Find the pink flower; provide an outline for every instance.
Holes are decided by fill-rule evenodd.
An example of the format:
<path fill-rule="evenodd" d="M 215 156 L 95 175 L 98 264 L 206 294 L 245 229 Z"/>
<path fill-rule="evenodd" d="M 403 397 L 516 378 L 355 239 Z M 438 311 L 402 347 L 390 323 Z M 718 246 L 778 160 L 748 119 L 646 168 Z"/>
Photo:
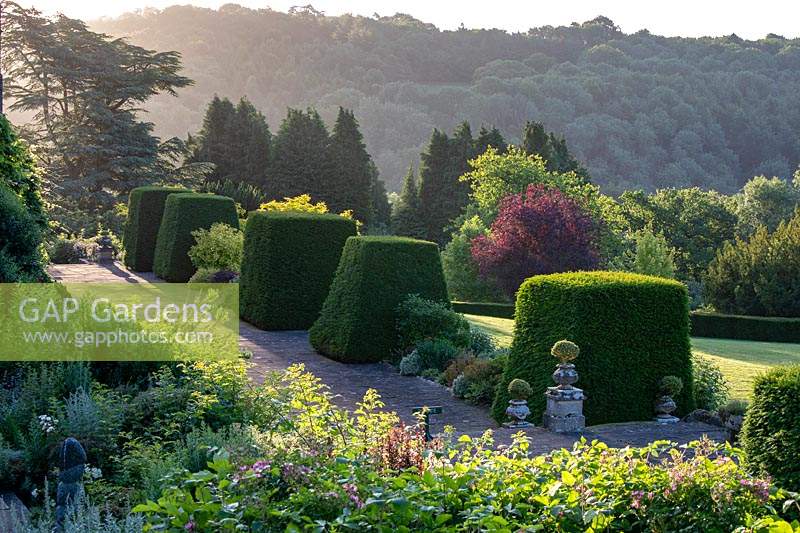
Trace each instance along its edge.
<path fill-rule="evenodd" d="M 196 526 L 194 521 L 191 520 L 185 524 L 184 529 L 187 531 L 194 531 Z"/>
<path fill-rule="evenodd" d="M 350 500 L 358 509 L 363 508 L 364 504 L 360 497 L 358 493 L 358 489 L 356 485 L 352 483 L 345 483 L 341 485 L 343 489 L 348 496 Z"/>

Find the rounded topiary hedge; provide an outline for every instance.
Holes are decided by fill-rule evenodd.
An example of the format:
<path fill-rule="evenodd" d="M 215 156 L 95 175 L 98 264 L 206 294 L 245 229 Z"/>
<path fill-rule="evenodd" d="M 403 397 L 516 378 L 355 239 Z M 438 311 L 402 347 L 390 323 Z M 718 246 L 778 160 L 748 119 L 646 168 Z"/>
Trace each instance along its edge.
<path fill-rule="evenodd" d="M 167 196 L 163 215 L 157 238 L 154 260 L 154 273 L 159 277 L 170 282 L 187 282 L 196 271 L 188 255 L 188 250 L 196 243 L 190 232 L 201 228 L 208 229 L 215 223 L 224 223 L 238 229 L 239 223 L 235 203 L 231 198 L 215 195 L 195 193 L 174 193 Z"/>
<path fill-rule="evenodd" d="M 242 318 L 262 329 L 275 330 L 308 329 L 318 317 L 328 292 L 346 240 L 357 233 L 355 221 L 337 215 L 271 211 L 251 213 L 245 231 L 244 252 L 240 280 L 240 308 Z"/>
<path fill-rule="evenodd" d="M 336 360 L 354 363 L 379 361 L 391 356 L 398 343 L 396 327 L 396 308 L 406 295 L 415 294 L 430 300 L 449 302 L 438 247 L 435 243 L 400 237 L 367 237 L 349 237 L 346 243 L 330 290 L 318 319 L 310 330 L 310 340 L 316 350 Z"/>
<path fill-rule="evenodd" d="M 123 245 L 125 249 L 124 264 L 133 271 L 142 272 L 148 272 L 153 270 L 156 242 L 164 210 L 165 203 L 169 194 L 191 192 L 186 189 L 171 187 L 147 186 L 135 188 L 129 193 L 128 216 L 123 235 Z"/>
<path fill-rule="evenodd" d="M 654 417 L 654 403 L 660 379 L 669 374 L 682 378 L 684 391 L 675 399 L 682 414 L 693 409 L 691 354 L 690 350 L 687 289 L 682 283 L 662 278 L 614 272 L 580 272 L 537 276 L 527 279 L 517 292 L 515 334 L 507 366 L 493 406 L 493 416 L 499 421 L 504 419 L 508 400 L 507 385 L 514 378 L 524 379 L 534 388 L 529 403 L 533 422 L 540 420 L 545 407 L 545 388 L 555 385 L 551 377 L 557 362 L 551 354 L 552 345 L 563 338 L 573 341 L 580 347 L 580 355 L 574 362 L 580 376 L 578 386 L 585 390 L 584 412 L 589 424 L 647 420 Z"/>
<path fill-rule="evenodd" d="M 759 475 L 769 475 L 774 479 L 777 486 L 794 491 L 800 490 L 800 462 L 796 459 L 800 453 L 800 364 L 788 367 L 776 367 L 755 379 L 752 399 L 747 411 L 740 439 L 746 453 L 748 468 Z"/>

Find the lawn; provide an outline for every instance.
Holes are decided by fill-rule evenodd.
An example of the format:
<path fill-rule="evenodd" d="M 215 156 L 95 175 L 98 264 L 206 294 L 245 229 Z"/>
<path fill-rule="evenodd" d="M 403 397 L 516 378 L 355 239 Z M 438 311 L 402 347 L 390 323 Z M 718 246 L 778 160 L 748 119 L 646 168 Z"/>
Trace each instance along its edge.
<path fill-rule="evenodd" d="M 710 359 L 720 367 L 729 383 L 731 398 L 749 398 L 752 380 L 756 375 L 772 366 L 783 364 L 800 363 L 800 344 L 776 343 L 693 337 L 692 342 L 693 352 Z M 500 345 L 509 346 L 513 337 L 513 320 L 472 315 L 465 315 L 469 321 L 480 329 L 493 336 Z"/>

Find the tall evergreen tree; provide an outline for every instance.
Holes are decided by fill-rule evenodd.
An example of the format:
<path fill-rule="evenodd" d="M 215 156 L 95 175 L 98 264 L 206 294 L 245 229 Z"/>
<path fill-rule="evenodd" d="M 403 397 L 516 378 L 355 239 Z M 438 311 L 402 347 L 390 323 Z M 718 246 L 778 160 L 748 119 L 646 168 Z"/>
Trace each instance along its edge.
<path fill-rule="evenodd" d="M 572 171 L 588 179 L 588 172 L 580 164 L 574 156 L 570 153 L 565 139 L 545 130 L 544 125 L 538 122 L 528 121 L 524 129 L 522 147 L 529 156 L 536 154 L 542 157 L 548 171 L 564 173 Z"/>
<path fill-rule="evenodd" d="M 306 194 L 311 195 L 313 201 L 330 201 L 331 164 L 328 156 L 329 136 L 326 127 L 316 110 L 310 108 L 305 111 L 290 108 L 273 140 L 272 147 L 272 160 L 266 192 L 269 198 L 278 199 Z"/>
<path fill-rule="evenodd" d="M 404 179 L 403 187 L 399 198 L 393 207 L 392 213 L 391 224 L 392 232 L 397 235 L 418 238 L 425 238 L 426 234 L 426 228 L 420 213 L 420 204 L 416 176 L 415 178 L 413 167 L 409 167 L 408 171 Z"/>
<path fill-rule="evenodd" d="M 234 182 L 245 182 L 261 187 L 266 185 L 270 153 L 271 133 L 264 117 L 246 98 L 242 98 L 236 106 L 226 98 L 221 99 L 215 95 L 207 108 L 202 127 L 199 133 L 190 140 L 194 150 L 189 160 L 196 162 L 209 162 L 215 164 L 215 169 L 207 178 L 212 181 L 219 182 L 227 180 Z"/>
<path fill-rule="evenodd" d="M 475 155 L 483 154 L 489 146 L 494 147 L 501 154 L 506 152 L 507 148 L 507 144 L 500 131 L 494 126 L 491 130 L 483 126 L 482 126 L 477 137 L 475 139 Z"/>
<path fill-rule="evenodd" d="M 371 198 L 373 177 L 372 172 L 373 167 L 371 158 L 367 152 L 358 123 L 352 111 L 340 107 L 331 136 L 328 150 L 331 168 L 331 181 L 327 185 L 327 195 L 330 208 L 334 211 L 352 210 L 356 218 L 362 221 L 368 220 L 370 215 Z"/>
<path fill-rule="evenodd" d="M 180 75 L 180 55 L 175 52 L 154 52 L 89 30 L 83 22 L 63 16 L 47 17 L 36 10 L 23 8 L 13 3 L 6 3 L 3 15 L 3 68 L 8 77 L 5 96 L 14 101 L 8 110 L 34 114 L 28 131 L 30 139 L 38 146 L 50 190 L 56 192 L 56 201 L 94 214 L 108 210 L 133 187 L 159 179 L 159 141 L 152 134 L 153 124 L 138 120 L 137 114 L 143 103 L 154 95 L 161 93 L 175 94 L 175 89 L 191 85 L 192 81 Z"/>
<path fill-rule="evenodd" d="M 388 200 L 385 184 L 379 177 L 377 166 L 372 162 L 370 162 L 371 176 L 370 197 L 370 215 L 368 219 L 368 225 L 376 229 L 382 228 L 388 229 L 391 223 L 391 207 Z"/>

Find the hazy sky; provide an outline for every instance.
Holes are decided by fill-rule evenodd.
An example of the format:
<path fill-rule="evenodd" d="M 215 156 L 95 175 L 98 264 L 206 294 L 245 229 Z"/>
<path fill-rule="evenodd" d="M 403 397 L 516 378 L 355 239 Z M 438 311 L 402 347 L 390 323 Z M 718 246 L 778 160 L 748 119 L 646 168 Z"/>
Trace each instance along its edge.
<path fill-rule="evenodd" d="M 377 11 L 380 15 L 391 15 L 400 10 L 445 29 L 454 29 L 462 23 L 469 28 L 482 27 L 502 28 L 511 31 L 524 31 L 531 27 L 545 25 L 562 25 L 590 19 L 602 13 L 612 19 L 626 32 L 634 32 L 645 27 L 655 34 L 689 36 L 737 34 L 747 38 L 760 38 L 771 32 L 790 37 L 800 36 L 800 0 L 727 1 L 721 0 L 658 0 L 654 1 L 630 0 L 510 0 L 491 1 L 413 0 L 355 0 L 347 1 L 325 0 L 238 0 L 238 4 L 255 8 L 268 7 L 285 12 L 290 6 L 310 3 L 327 14 L 353 13 L 370 16 Z M 214 0 L 23 0 L 22 4 L 33 5 L 46 12 L 62 11 L 69 16 L 85 19 L 116 15 L 143 7 L 160 8 L 179 3 L 215 8 L 230 2 Z"/>

